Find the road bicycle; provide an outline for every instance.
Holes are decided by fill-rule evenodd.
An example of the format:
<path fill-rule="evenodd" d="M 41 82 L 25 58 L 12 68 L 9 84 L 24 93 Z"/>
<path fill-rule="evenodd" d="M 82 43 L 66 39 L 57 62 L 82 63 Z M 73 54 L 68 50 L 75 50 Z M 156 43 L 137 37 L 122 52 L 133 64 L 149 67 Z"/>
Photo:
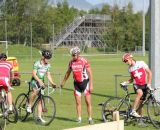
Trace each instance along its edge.
<path fill-rule="evenodd" d="M 128 87 L 127 85 L 123 86 L 121 84 L 121 88 L 125 91 L 125 96 L 122 98 L 113 98 L 113 97 L 107 100 L 103 103 L 101 104 L 102 106 L 102 117 L 104 122 L 108 121 L 112 121 L 113 119 L 113 112 L 115 111 L 119 111 L 120 117 L 120 119 L 123 119 L 126 124 L 130 121 L 136 120 L 140 119 L 137 117 L 137 118 L 130 115 L 131 105 L 131 100 L 130 96 L 136 93 L 129 93 Z M 159 88 L 153 89 L 155 90 L 149 90 L 151 89 L 147 88 L 147 94 L 146 98 L 138 107 L 136 111 L 138 112 L 142 107 L 146 107 L 147 109 L 147 115 L 146 117 L 142 117 L 140 118 L 146 121 L 151 122 L 153 125 L 154 126 L 159 129 L 160 127 L 160 102 L 157 100 L 156 99 L 154 95 L 155 93 Z"/>
<path fill-rule="evenodd" d="M 12 103 L 13 109 L 12 111 L 9 111 L 9 106 L 7 98 L 7 94 L 2 88 L 2 91 L 0 93 L 1 97 L 0 95 L 0 118 L 2 118 L 6 120 L 11 123 L 16 123 L 18 120 L 18 113 L 16 107 L 14 103 Z M 2 87 L 1 85 L 0 87 Z"/>
<path fill-rule="evenodd" d="M 44 93 L 46 87 L 44 88 L 43 86 L 38 89 L 38 97 L 36 98 L 34 103 L 33 104 L 31 109 L 33 114 L 34 121 L 39 124 L 47 126 L 48 125 L 54 120 L 56 112 L 56 104 L 53 98 L 49 96 L 45 96 Z M 25 121 L 29 115 L 30 113 L 27 112 L 27 108 L 29 101 L 29 97 L 32 90 L 31 89 L 31 84 L 30 82 L 26 82 L 28 83 L 28 91 L 27 93 L 23 93 L 19 94 L 19 95 L 16 99 L 15 104 L 18 111 L 18 117 L 20 121 Z M 38 105 L 40 101 L 42 108 L 41 112 L 42 110 L 42 117 L 44 121 L 45 119 L 45 123 L 40 123 L 38 120 Z M 53 90 L 54 92 L 54 87 Z"/>

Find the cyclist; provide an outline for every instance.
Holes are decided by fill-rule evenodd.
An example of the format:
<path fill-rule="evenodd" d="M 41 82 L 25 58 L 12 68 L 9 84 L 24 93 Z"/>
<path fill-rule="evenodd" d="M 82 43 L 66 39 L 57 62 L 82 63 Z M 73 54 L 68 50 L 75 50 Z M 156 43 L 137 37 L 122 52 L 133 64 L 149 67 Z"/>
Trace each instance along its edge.
<path fill-rule="evenodd" d="M 33 66 L 32 77 L 31 82 L 31 86 L 33 89 L 32 88 L 32 93 L 30 97 L 28 106 L 27 107 L 27 112 L 32 113 L 31 107 L 33 102 L 33 101 L 37 95 L 38 93 L 38 88 L 43 87 L 41 86 L 45 86 L 44 83 L 44 79 L 45 75 L 46 75 L 48 79 L 52 86 L 53 87 L 54 87 L 55 89 L 56 85 L 53 81 L 50 73 L 50 68 L 49 59 L 53 58 L 52 57 L 52 55 L 51 51 L 47 50 L 42 50 L 41 55 L 42 53 L 42 55 L 41 59 L 35 62 Z M 44 121 L 41 116 L 42 114 L 42 109 L 41 102 L 39 102 L 38 109 L 38 117 L 37 121 L 42 122 L 40 123 L 45 123 L 45 119 Z"/>
<path fill-rule="evenodd" d="M 136 93 L 137 94 L 133 103 L 132 109 L 130 113 L 130 115 L 134 116 L 135 117 L 142 117 L 143 115 L 143 109 L 141 109 L 137 114 L 136 109 L 140 103 L 144 100 L 145 100 L 147 92 L 147 86 L 150 90 L 151 89 L 152 73 L 147 64 L 143 61 L 138 61 L 134 60 L 132 54 L 128 53 L 125 53 L 122 58 L 122 61 L 130 66 L 129 67 L 128 69 L 131 77 L 129 80 L 122 83 L 120 84 L 125 85 L 133 82 L 133 86 Z M 147 79 L 147 75 L 148 77 L 148 85 L 146 80 Z"/>
<path fill-rule="evenodd" d="M 93 124 L 92 113 L 91 97 L 91 93 L 93 89 L 92 76 L 92 72 L 90 66 L 90 65 L 86 59 L 81 57 L 80 54 L 80 49 L 77 47 L 75 47 L 70 50 L 71 57 L 72 55 L 72 59 L 69 63 L 68 69 L 64 77 L 64 78 L 61 83 L 61 87 L 63 87 L 67 79 L 69 78 L 71 71 L 73 72 L 74 84 L 74 94 L 76 102 L 76 106 L 78 118 L 78 123 L 80 123 L 82 122 L 81 113 L 81 93 L 83 92 L 85 96 L 85 100 L 87 107 L 88 117 L 89 124 Z"/>
<path fill-rule="evenodd" d="M 6 92 L 7 94 L 8 105 L 9 104 L 8 112 L 12 112 L 13 110 L 13 108 L 12 103 L 13 99 L 11 91 L 11 81 L 10 83 L 12 75 L 12 71 L 11 71 L 13 68 L 12 64 L 10 62 L 6 61 L 7 57 L 5 53 L 1 53 L 0 56 L 0 92 L 1 92 L 3 88 Z"/>

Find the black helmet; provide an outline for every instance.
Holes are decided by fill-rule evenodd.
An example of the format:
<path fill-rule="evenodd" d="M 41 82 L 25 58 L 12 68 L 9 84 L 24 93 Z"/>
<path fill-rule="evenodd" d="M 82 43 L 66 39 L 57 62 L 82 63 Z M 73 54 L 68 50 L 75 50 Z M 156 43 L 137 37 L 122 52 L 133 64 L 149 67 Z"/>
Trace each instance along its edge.
<path fill-rule="evenodd" d="M 52 52 L 49 50 L 42 50 L 42 56 L 44 56 L 44 58 L 49 59 L 53 58 L 52 57 Z"/>
<path fill-rule="evenodd" d="M 0 59 L 7 59 L 7 55 L 5 53 L 1 53 L 0 55 Z"/>

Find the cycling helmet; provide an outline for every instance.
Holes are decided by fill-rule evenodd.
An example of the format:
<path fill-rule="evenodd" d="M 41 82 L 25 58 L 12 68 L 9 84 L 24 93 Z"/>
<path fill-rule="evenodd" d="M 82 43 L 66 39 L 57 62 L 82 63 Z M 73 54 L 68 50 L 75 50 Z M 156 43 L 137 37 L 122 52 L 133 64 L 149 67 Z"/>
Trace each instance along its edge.
<path fill-rule="evenodd" d="M 80 51 L 79 47 L 75 47 L 71 49 L 70 52 L 71 55 L 76 55 L 80 53 Z"/>
<path fill-rule="evenodd" d="M 0 59 L 7 59 L 7 55 L 5 53 L 1 53 L 0 55 Z"/>
<path fill-rule="evenodd" d="M 49 50 L 42 50 L 42 56 L 47 59 L 51 59 L 52 57 L 52 52 Z"/>
<path fill-rule="evenodd" d="M 125 53 L 122 58 L 122 61 L 125 62 L 129 59 L 133 57 L 132 54 L 128 53 Z"/>

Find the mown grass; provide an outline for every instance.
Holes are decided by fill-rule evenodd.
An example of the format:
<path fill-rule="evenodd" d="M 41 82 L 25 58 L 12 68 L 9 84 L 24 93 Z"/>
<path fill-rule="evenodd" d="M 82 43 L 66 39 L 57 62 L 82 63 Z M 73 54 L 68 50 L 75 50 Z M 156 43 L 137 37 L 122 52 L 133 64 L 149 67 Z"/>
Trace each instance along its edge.
<path fill-rule="evenodd" d="M 94 122 L 97 123 L 102 123 L 101 118 L 101 108 L 98 104 L 115 95 L 115 88 L 114 75 L 117 74 L 121 74 L 128 75 L 127 66 L 121 62 L 121 58 L 122 54 L 118 55 L 96 56 L 90 56 L 86 57 L 89 61 L 90 62 L 93 73 L 94 90 L 92 95 L 93 113 Z M 50 130 L 58 130 L 75 127 L 86 125 L 88 125 L 86 107 L 84 100 L 83 99 L 82 106 L 82 117 L 83 121 L 82 124 L 78 124 L 75 122 L 76 118 L 75 100 L 73 94 L 73 84 L 72 75 L 71 75 L 64 88 L 61 93 L 58 91 L 51 95 L 54 99 L 56 102 L 57 111 L 55 120 L 48 126 L 42 126 L 35 124 L 31 114 L 27 121 L 25 122 L 19 122 L 15 124 L 8 124 L 6 130 L 41 130 L 45 129 Z M 61 72 L 62 76 L 63 77 L 66 71 L 70 57 L 71 56 L 65 55 L 68 53 L 68 49 L 64 49 L 66 50 L 56 50 L 54 53 L 55 55 L 51 62 L 52 67 L 51 72 L 55 74 L 53 76 L 58 86 L 59 84 L 60 76 L 56 74 Z M 40 56 L 37 49 L 35 49 L 34 52 L 35 55 L 31 61 L 30 57 L 22 57 L 21 55 L 17 55 L 18 57 L 20 68 L 20 72 L 31 72 L 32 70 L 32 65 L 34 61 L 39 59 L 41 57 Z M 15 87 L 15 90 L 13 91 L 14 99 L 16 98 L 18 94 L 22 93 L 27 91 L 27 86 L 23 81 L 20 87 Z M 125 126 L 125 130 L 140 130 L 145 128 L 141 128 L 138 126 L 133 126 L 132 124 L 128 126 Z M 26 74 L 22 74 L 21 79 L 22 81 L 26 80 L 30 80 L 31 76 L 32 75 Z M 146 57 L 142 57 L 136 54 L 135 59 L 141 59 L 146 61 L 147 63 L 147 55 Z M 123 95 L 124 93 L 119 87 L 118 90 L 118 95 Z M 147 130 L 156 129 L 151 125 L 148 125 L 150 126 L 144 129 Z M 17 49 L 12 48 L 12 52 L 11 53 L 12 55 L 15 50 L 20 52 L 20 49 L 16 48 Z M 124 78 L 121 78 L 117 81 L 119 82 L 125 79 L 125 81 L 128 77 Z M 27 49 L 23 49 L 24 53 L 28 51 L 29 53 L 29 48 Z M 23 53 L 22 51 L 20 54 Z"/>

